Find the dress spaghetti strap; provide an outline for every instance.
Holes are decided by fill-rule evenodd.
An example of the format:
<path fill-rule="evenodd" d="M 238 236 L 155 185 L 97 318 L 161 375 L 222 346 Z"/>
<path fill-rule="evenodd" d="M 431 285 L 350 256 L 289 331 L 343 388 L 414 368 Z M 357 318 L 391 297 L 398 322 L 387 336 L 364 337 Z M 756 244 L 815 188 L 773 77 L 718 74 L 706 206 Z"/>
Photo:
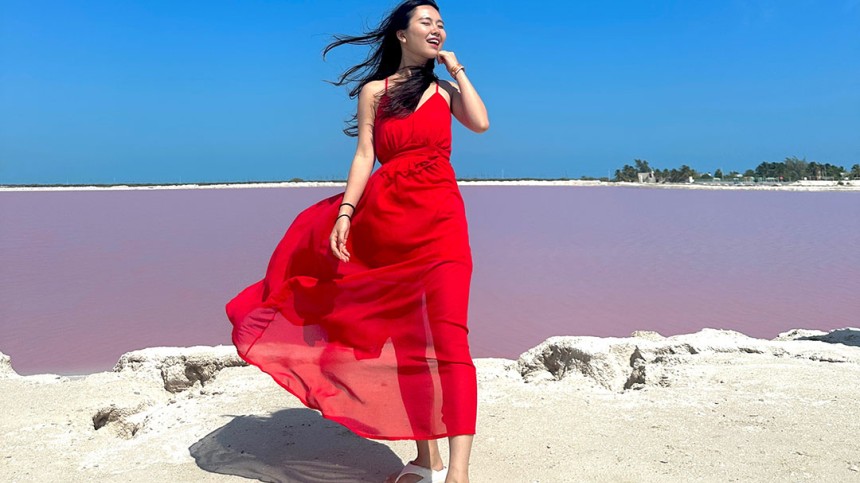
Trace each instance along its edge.
<path fill-rule="evenodd" d="M 439 91 L 439 86 L 438 82 L 435 83 L 436 87 L 436 91 L 434 92 L 438 93 Z"/>

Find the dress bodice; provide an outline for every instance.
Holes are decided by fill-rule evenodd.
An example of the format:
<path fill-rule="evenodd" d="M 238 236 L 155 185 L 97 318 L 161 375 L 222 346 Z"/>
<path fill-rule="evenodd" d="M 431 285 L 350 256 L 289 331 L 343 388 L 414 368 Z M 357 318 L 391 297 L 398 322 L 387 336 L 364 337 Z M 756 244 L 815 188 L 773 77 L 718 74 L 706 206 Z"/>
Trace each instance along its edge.
<path fill-rule="evenodd" d="M 413 112 L 402 118 L 389 117 L 380 118 L 384 103 L 388 102 L 386 78 L 386 90 L 379 102 L 374 125 L 374 147 L 376 156 L 383 165 L 402 158 L 414 159 L 420 157 L 441 157 L 449 161 L 451 150 L 451 113 L 448 104 L 436 85 L 436 92 Z"/>

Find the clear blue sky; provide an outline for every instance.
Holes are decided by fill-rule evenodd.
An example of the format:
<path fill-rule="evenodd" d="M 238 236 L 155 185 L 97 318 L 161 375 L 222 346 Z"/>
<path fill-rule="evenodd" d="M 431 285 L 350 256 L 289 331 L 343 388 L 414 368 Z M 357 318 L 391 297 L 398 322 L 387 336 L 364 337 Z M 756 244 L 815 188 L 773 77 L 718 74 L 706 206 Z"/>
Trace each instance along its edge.
<path fill-rule="evenodd" d="M 442 1 L 439 5 L 449 33 L 445 48 L 455 52 L 490 109 L 491 130 L 481 136 L 455 126 L 453 162 L 459 177 L 556 177 L 603 176 L 638 157 L 660 168 L 687 164 L 700 171 L 743 169 L 792 156 L 847 166 L 860 162 L 860 0 L 603 1 L 513 2 L 496 0 Z M 324 63 L 320 52 L 333 33 L 358 33 L 365 23 L 376 23 L 396 1 L 78 1 L 0 0 L 0 183 L 77 183 L 225 181 L 346 178 L 355 143 L 340 132 L 355 106 L 344 90 L 325 83 L 366 53 L 355 46 L 336 49 Z"/>

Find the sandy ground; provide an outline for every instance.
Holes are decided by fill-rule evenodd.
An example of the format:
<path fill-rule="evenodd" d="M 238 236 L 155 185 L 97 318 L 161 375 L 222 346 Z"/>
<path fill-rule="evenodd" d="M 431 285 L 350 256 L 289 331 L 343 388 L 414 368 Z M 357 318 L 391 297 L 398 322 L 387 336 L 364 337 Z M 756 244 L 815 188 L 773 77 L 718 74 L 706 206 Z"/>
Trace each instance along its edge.
<path fill-rule="evenodd" d="M 652 335 L 614 339 L 582 337 L 552 338 L 515 360 L 477 359 L 479 378 L 479 417 L 470 470 L 473 482 L 842 481 L 860 481 L 860 329 L 842 329 L 840 342 L 813 340 L 764 341 L 733 332 L 707 330 L 694 334 L 664 338 Z M 200 481 L 363 482 L 380 481 L 414 456 L 414 443 L 366 440 L 307 408 L 253 366 L 220 367 L 201 387 L 198 371 L 183 354 L 184 374 L 174 375 L 163 354 L 145 352 L 150 360 L 79 378 L 45 375 L 21 377 L 9 371 L 0 377 L 0 478 L 4 481 L 74 482 L 79 481 Z M 210 358 L 231 358 L 232 347 L 218 346 Z M 190 383 L 190 388 L 173 385 L 167 390 L 169 376 Z M 440 439 L 440 447 L 447 462 L 447 442 Z"/>

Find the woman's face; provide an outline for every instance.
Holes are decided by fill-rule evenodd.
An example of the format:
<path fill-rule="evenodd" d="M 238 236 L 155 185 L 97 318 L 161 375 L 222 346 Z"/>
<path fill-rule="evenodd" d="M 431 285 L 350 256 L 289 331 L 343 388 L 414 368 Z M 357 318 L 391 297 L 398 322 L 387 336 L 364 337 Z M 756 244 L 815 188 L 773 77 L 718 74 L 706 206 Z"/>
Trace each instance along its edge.
<path fill-rule="evenodd" d="M 404 51 L 426 59 L 436 58 L 446 38 L 444 24 L 438 11 L 431 6 L 424 5 L 414 8 L 407 29 L 398 31 L 398 38 Z"/>

